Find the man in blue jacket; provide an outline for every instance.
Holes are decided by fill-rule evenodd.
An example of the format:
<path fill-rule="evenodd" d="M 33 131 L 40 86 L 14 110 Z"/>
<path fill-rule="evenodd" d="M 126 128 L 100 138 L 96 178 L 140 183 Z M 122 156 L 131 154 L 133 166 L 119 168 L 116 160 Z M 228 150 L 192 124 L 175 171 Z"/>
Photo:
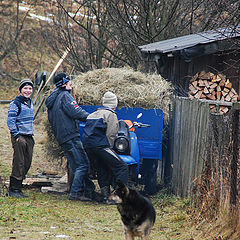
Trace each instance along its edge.
<path fill-rule="evenodd" d="M 48 109 L 48 118 L 50 123 L 52 127 L 53 132 L 58 142 L 63 150 L 69 164 L 73 172 L 74 176 L 69 198 L 70 200 L 89 201 L 93 200 L 95 192 L 95 185 L 91 180 L 88 175 L 89 171 L 89 161 L 87 156 L 84 150 L 80 139 L 79 126 L 79 120 L 86 121 L 86 119 L 89 114 L 78 105 L 70 93 L 72 87 L 72 83 L 69 76 L 64 73 L 60 73 L 55 76 L 53 80 L 56 86 L 56 88 L 49 96 L 46 101 L 46 105 Z"/>

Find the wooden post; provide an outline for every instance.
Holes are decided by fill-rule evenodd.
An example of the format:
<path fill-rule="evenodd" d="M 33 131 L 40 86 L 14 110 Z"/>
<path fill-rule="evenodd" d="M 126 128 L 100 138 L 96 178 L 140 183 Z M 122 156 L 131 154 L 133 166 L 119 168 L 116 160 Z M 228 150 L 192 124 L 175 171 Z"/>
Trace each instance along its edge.
<path fill-rule="evenodd" d="M 232 141 L 233 145 L 232 147 L 233 151 L 233 155 L 231 161 L 231 180 L 230 197 L 230 201 L 231 207 L 233 210 L 236 205 L 238 197 L 237 184 L 237 170 L 239 151 L 239 146 L 238 148 L 239 142 L 239 121 L 240 107 L 240 103 L 234 103 L 233 106 L 233 110 L 232 137 Z"/>
<path fill-rule="evenodd" d="M 45 101 L 46 97 L 44 95 L 43 98 L 37 107 L 37 108 L 34 114 L 34 119 L 35 119 L 40 109 Z"/>
<path fill-rule="evenodd" d="M 38 89 L 37 93 L 33 102 L 35 105 L 36 103 L 36 102 L 42 90 L 46 87 L 48 83 L 51 79 L 61 64 L 68 54 L 70 50 L 71 49 L 67 48 L 63 55 L 51 73 L 46 82 L 44 86 L 42 80 L 41 84 Z M 34 119 L 35 119 L 40 109 L 44 102 L 45 98 L 45 96 L 42 101 L 40 103 L 37 108 L 37 110 L 34 115 Z"/>
<path fill-rule="evenodd" d="M 44 86 L 43 87 L 43 83 L 42 81 L 40 86 L 41 87 L 39 87 L 36 95 L 34 100 L 34 104 L 36 104 L 36 102 L 39 96 L 41 91 L 46 87 L 48 83 L 55 73 L 65 58 L 68 54 L 70 50 L 71 49 L 67 48 L 63 55 L 60 59 L 58 63 L 57 63 L 55 67 L 51 73 Z"/>

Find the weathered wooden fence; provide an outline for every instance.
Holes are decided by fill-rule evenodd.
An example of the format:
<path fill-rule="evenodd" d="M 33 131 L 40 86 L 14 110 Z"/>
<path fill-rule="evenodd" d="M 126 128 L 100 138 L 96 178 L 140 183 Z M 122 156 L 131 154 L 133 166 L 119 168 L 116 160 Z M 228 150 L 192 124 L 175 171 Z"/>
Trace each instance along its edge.
<path fill-rule="evenodd" d="M 205 157 L 205 150 L 204 146 L 206 141 L 207 135 L 207 127 L 209 115 L 209 108 L 208 103 L 200 102 L 196 100 L 191 100 L 184 98 L 176 97 L 173 107 L 172 114 L 170 136 L 170 146 L 169 150 L 170 152 L 169 159 L 171 163 L 172 171 L 172 179 L 171 181 L 173 192 L 177 195 L 184 197 L 188 195 L 190 191 L 192 181 L 197 177 L 202 170 L 203 166 L 203 160 Z"/>
<path fill-rule="evenodd" d="M 237 111 L 231 115 L 226 117 L 217 113 L 211 113 L 209 109 L 210 102 L 208 101 L 191 100 L 187 98 L 176 97 L 173 106 L 170 120 L 169 143 L 168 151 L 170 152 L 167 160 L 171 170 L 169 173 L 172 189 L 175 194 L 182 197 L 186 197 L 190 195 L 191 192 L 196 180 L 203 172 L 210 163 L 211 165 L 211 175 L 218 179 L 216 185 L 222 186 L 224 182 L 219 182 L 226 179 L 227 174 L 230 182 L 226 183 L 231 191 L 237 188 L 236 170 L 236 164 L 238 164 L 239 157 L 238 146 L 237 147 L 239 135 L 236 138 L 236 121 L 239 125 L 239 120 L 234 120 L 234 116 L 239 116 L 239 111 Z M 233 103 L 222 103 L 231 106 Z M 224 177 L 221 179 L 218 177 L 220 176 Z M 235 142 L 235 146 L 231 144 Z"/>

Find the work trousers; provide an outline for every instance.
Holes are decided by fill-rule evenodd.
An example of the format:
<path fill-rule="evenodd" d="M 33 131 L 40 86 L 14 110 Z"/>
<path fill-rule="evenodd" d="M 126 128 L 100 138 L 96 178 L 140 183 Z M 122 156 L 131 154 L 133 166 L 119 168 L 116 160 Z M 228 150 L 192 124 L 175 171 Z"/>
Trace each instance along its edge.
<path fill-rule="evenodd" d="M 18 180 L 22 180 L 26 178 L 25 177 L 27 173 L 30 168 L 32 161 L 33 150 L 34 144 L 34 140 L 32 136 L 20 135 L 17 139 L 11 135 L 11 139 L 13 150 L 13 154 L 12 171 L 11 176 Z"/>
<path fill-rule="evenodd" d="M 92 192 L 96 189 L 94 184 L 89 177 L 89 173 L 90 165 L 89 160 L 86 153 L 83 148 L 80 138 L 81 137 L 76 137 L 62 144 L 61 145 L 62 148 L 69 164 L 73 172 L 74 178 L 73 176 L 73 181 L 70 192 L 70 195 L 74 197 L 78 197 L 82 196 L 85 192 Z"/>
<path fill-rule="evenodd" d="M 110 148 L 85 148 L 86 151 L 90 160 L 91 164 L 93 164 L 93 167 L 96 168 L 97 174 L 98 183 L 101 189 L 102 188 L 106 186 L 114 185 L 113 180 L 120 180 L 125 184 L 127 184 L 128 180 L 128 165 Z"/>

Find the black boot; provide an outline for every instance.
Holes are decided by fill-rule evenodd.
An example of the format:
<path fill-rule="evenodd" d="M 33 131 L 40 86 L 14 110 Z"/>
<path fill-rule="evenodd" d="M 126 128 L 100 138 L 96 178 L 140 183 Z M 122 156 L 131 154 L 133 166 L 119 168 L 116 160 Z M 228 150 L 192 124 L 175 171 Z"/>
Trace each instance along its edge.
<path fill-rule="evenodd" d="M 23 180 L 19 180 L 19 187 L 21 194 L 23 198 L 27 197 L 22 191 L 23 186 L 22 182 L 23 184 Z"/>
<path fill-rule="evenodd" d="M 9 188 L 7 194 L 7 196 L 12 197 L 18 198 L 22 198 L 25 197 L 21 190 L 22 186 L 22 180 L 18 180 L 15 178 L 10 176 L 10 183 Z"/>
<path fill-rule="evenodd" d="M 110 186 L 105 186 L 100 189 L 101 191 L 101 193 L 105 198 L 109 196 L 110 194 Z"/>
<path fill-rule="evenodd" d="M 108 198 L 110 195 L 110 186 L 105 186 L 100 189 L 101 191 L 101 193 L 104 197 L 104 203 L 108 204 L 109 205 L 117 204 L 113 201 L 108 199 Z"/>
<path fill-rule="evenodd" d="M 89 192 L 90 191 L 86 191 L 85 194 L 85 196 L 91 199 L 96 202 L 103 203 L 104 201 L 104 196 L 101 194 L 95 191 Z"/>

